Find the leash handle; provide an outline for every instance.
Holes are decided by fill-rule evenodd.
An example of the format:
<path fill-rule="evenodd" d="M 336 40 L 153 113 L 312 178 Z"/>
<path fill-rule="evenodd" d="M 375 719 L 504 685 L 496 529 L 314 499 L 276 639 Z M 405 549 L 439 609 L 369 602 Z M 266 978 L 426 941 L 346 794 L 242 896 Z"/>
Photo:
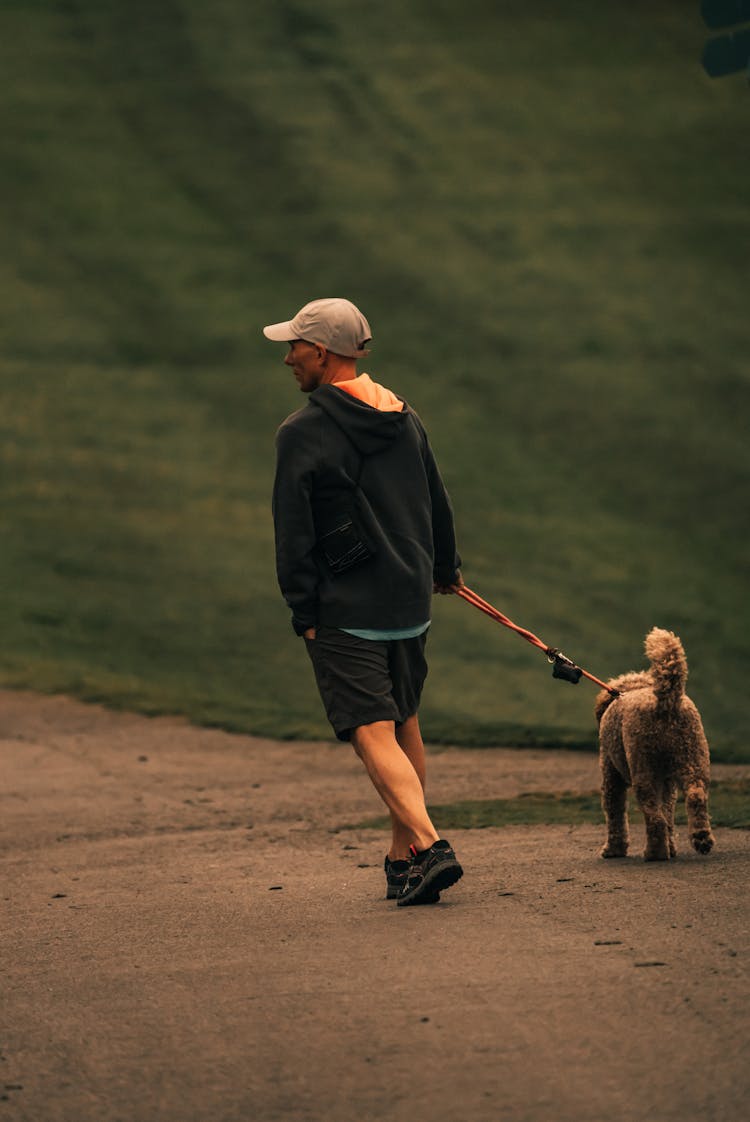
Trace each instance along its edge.
<path fill-rule="evenodd" d="M 555 664 L 554 676 L 576 683 L 582 675 L 614 696 L 619 696 L 619 692 L 602 681 L 564 656 L 559 649 L 550 647 L 530 631 L 517 625 L 505 615 L 471 589 L 464 585 L 453 585 L 452 592 L 499 623 L 517 633 L 546 654 L 550 662 Z"/>

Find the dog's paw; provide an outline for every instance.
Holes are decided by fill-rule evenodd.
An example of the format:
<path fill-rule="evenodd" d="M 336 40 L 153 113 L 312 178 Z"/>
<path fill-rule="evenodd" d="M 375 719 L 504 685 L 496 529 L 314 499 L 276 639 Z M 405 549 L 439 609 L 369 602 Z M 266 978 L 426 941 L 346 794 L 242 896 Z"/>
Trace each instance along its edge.
<path fill-rule="evenodd" d="M 644 861 L 666 861 L 670 860 L 671 856 L 668 846 L 664 845 L 648 846 L 644 851 L 643 856 Z"/>
<path fill-rule="evenodd" d="M 601 858 L 623 858 L 627 856 L 628 848 L 627 843 L 615 843 L 609 842 L 601 849 Z"/>
<path fill-rule="evenodd" d="M 709 830 L 700 830 L 691 835 L 691 839 L 694 849 L 699 853 L 704 855 L 709 853 L 715 844 L 715 840 L 712 834 Z"/>

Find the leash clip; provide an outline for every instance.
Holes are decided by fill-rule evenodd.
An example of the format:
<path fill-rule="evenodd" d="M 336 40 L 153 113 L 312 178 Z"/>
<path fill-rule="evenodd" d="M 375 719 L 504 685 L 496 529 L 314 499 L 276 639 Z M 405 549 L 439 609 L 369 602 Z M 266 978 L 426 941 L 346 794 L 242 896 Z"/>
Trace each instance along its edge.
<path fill-rule="evenodd" d="M 548 648 L 546 653 L 549 661 L 553 666 L 552 676 L 557 679 L 564 680 L 577 685 L 584 671 L 557 648 Z"/>

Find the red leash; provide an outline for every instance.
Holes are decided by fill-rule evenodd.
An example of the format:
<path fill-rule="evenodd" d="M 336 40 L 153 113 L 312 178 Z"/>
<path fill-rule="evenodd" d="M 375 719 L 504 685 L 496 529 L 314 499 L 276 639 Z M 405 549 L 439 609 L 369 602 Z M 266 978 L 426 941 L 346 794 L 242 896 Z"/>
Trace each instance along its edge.
<path fill-rule="evenodd" d="M 451 591 L 499 623 L 514 631 L 545 653 L 553 667 L 553 676 L 576 684 L 582 675 L 614 696 L 619 696 L 618 691 L 577 665 L 556 648 L 547 646 L 542 640 L 528 630 L 518 626 L 506 616 L 466 586 L 454 585 Z"/>

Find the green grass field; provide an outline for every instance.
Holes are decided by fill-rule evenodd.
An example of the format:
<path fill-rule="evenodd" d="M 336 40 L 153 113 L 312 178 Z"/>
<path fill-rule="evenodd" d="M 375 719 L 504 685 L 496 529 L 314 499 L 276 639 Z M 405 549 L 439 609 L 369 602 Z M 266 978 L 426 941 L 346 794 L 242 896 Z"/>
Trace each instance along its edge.
<path fill-rule="evenodd" d="M 444 830 L 493 828 L 522 825 L 562 825 L 605 824 L 599 792 L 551 792 L 526 792 L 514 798 L 468 800 L 450 804 L 430 805 L 430 817 Z M 750 780 L 746 779 L 715 781 L 711 784 L 710 801 L 711 822 L 714 827 L 750 829 Z M 386 816 L 369 819 L 352 826 L 341 826 L 340 830 L 369 828 L 388 829 L 391 820 Z M 631 796 L 628 809 L 630 821 L 634 825 L 642 823 L 642 817 L 635 801 Z M 675 810 L 675 823 L 682 828 L 686 823 L 684 803 L 680 799 Z"/>
<path fill-rule="evenodd" d="M 0 14 L 1 354 L 0 681 L 280 737 L 329 736 L 303 649 L 293 636 L 274 580 L 270 502 L 275 428 L 301 399 L 261 329 L 316 296 L 344 294 L 362 306 L 375 332 L 368 372 L 407 397 L 424 419 L 454 501 L 467 584 L 601 678 L 641 666 L 643 636 L 654 623 L 680 632 L 691 664 L 690 693 L 701 708 L 715 758 L 750 760 L 747 695 L 748 397 L 747 276 L 750 92 L 743 76 L 711 82 L 698 64 L 706 32 L 695 3 L 505 3 L 360 3 L 314 0 L 163 0 L 14 0 Z M 592 745 L 594 687 L 553 682 L 543 655 L 454 598 L 436 604 L 423 726 L 436 742 Z"/>

